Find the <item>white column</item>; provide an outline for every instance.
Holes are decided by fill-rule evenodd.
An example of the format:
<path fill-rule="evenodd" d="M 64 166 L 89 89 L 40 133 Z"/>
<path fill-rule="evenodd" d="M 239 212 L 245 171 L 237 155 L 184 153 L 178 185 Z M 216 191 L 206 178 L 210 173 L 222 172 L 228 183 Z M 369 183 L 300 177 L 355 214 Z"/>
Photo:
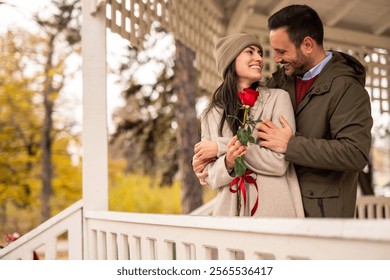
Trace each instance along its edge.
<path fill-rule="evenodd" d="M 82 66 L 83 88 L 83 137 L 82 141 L 83 145 L 82 191 L 83 207 L 83 211 L 94 210 L 108 210 L 108 153 L 107 148 L 108 142 L 108 138 L 106 93 L 107 89 L 106 66 L 106 22 L 104 1 L 96 0 L 82 0 L 82 54 L 83 62 Z M 96 252 L 96 248 L 89 248 L 89 246 L 97 246 L 88 240 L 89 233 L 88 230 L 87 220 L 83 218 L 83 259 L 87 259 L 98 257 L 88 254 L 91 252 Z"/>
<path fill-rule="evenodd" d="M 100 5 L 97 9 L 96 0 L 83 0 L 82 5 L 83 12 L 82 35 L 82 51 L 83 63 L 82 67 L 83 75 L 83 150 L 83 190 L 82 194 L 84 203 L 84 210 L 108 210 L 108 165 L 107 144 L 108 140 L 106 91 L 107 86 L 106 69 L 106 28 L 105 5 Z"/>

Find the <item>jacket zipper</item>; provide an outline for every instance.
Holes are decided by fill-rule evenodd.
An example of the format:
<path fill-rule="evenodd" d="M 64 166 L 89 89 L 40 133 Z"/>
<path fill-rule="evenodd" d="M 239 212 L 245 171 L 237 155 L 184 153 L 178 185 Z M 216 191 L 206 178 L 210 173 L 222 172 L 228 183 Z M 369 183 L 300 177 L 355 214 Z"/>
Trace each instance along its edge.
<path fill-rule="evenodd" d="M 321 217 L 325 217 L 325 212 L 323 204 L 323 199 L 321 198 L 319 199 L 318 200 L 318 205 L 320 209 L 321 213 Z"/>

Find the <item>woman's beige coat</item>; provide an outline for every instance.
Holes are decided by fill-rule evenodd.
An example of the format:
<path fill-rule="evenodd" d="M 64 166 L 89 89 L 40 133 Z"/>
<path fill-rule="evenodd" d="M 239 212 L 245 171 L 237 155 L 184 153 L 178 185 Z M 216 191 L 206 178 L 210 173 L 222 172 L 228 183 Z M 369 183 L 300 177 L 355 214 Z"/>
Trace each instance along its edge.
<path fill-rule="evenodd" d="M 249 196 L 249 206 L 244 214 L 243 198 L 242 203 L 240 217 L 248 214 L 248 208 L 252 209 L 258 195 L 258 207 L 254 215 L 256 217 L 304 217 L 301 195 L 297 179 L 293 165 L 285 161 L 284 155 L 273 152 L 268 149 L 260 147 L 258 143 L 248 143 L 248 152 L 245 156 L 245 165 L 255 173 L 251 175 L 256 179 L 258 187 L 258 194 L 257 193 L 253 184 L 246 185 Z M 230 182 L 235 178 L 228 174 L 225 164 L 225 159 L 228 143 L 233 136 L 225 123 L 222 137 L 218 136 L 218 129 L 221 117 L 221 109 L 213 108 L 208 114 L 202 115 L 201 122 L 201 136 L 202 140 L 210 140 L 218 142 L 218 159 L 207 166 L 208 174 L 206 181 L 209 187 L 218 191 L 216 207 L 212 213 L 216 216 L 232 216 L 236 215 L 237 193 L 230 193 Z M 260 94 L 254 106 L 251 110 L 251 114 L 254 120 L 261 119 L 269 119 L 276 125 L 281 126 L 279 119 L 280 115 L 284 117 L 290 125 L 295 133 L 295 126 L 294 115 L 289 94 L 285 91 L 280 89 L 269 89 L 261 86 L 259 89 Z M 256 139 L 257 130 L 255 128 L 251 135 Z"/>

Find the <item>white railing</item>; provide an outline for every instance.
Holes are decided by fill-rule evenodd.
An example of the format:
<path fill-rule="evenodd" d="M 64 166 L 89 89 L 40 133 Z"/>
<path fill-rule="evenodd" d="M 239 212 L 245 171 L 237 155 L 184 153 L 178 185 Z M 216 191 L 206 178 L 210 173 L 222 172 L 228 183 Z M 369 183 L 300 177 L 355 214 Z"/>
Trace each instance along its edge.
<path fill-rule="evenodd" d="M 357 197 L 356 209 L 355 218 L 360 219 L 390 219 L 390 197 L 385 197 L 366 195 L 368 196 L 361 196 Z M 197 209 L 190 213 L 190 215 L 212 215 L 212 212 L 216 203 L 216 199 L 214 198 L 209 201 Z"/>
<path fill-rule="evenodd" d="M 90 211 L 85 213 L 86 231 L 88 241 L 86 255 L 87 259 L 159 259 L 163 260 L 172 259 L 345 259 L 390 259 L 390 221 L 377 220 L 337 219 L 264 219 L 224 217 L 144 214 Z"/>
<path fill-rule="evenodd" d="M 356 213 L 356 217 L 360 219 L 390 219 L 390 197 L 367 196 L 361 196 L 357 198 Z"/>
<path fill-rule="evenodd" d="M 66 258 L 71 259 L 82 259 L 82 201 L 79 201 L 45 222 L 36 228 L 0 250 L 0 259 L 15 259 L 32 260 L 34 256 L 34 252 L 38 251 L 43 252 L 41 258 L 54 260 L 58 258 L 59 249 L 59 245 L 62 241 L 68 243 L 65 253 L 67 254 Z M 60 239 L 65 237 L 65 239 Z"/>
<path fill-rule="evenodd" d="M 32 259 L 34 250 L 44 251 L 43 259 L 58 259 L 60 237 L 67 235 L 66 259 L 160 259 L 164 260 L 175 259 L 390 259 L 390 219 L 379 219 L 379 214 L 367 216 L 364 220 L 360 219 L 265 219 L 200 216 L 196 212 L 191 215 L 172 215 L 129 213 L 104 211 L 84 211 L 82 201 L 79 201 L 0 251 L 0 259 Z M 364 209 L 369 209 L 373 205 L 383 205 L 382 197 L 375 200 L 359 200 L 358 206 L 366 205 Z M 365 210 L 361 213 L 367 213 L 371 211 Z M 379 209 L 388 209 L 374 206 Z"/>

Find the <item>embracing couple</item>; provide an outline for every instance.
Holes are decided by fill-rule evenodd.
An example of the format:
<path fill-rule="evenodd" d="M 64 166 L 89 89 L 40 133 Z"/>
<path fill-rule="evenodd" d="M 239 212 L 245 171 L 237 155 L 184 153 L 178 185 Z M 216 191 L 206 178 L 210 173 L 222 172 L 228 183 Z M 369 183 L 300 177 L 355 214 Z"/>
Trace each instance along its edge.
<path fill-rule="evenodd" d="M 274 51 L 274 60 L 282 66 L 271 78 L 265 87 L 261 85 L 263 61 L 263 48 L 254 36 L 242 33 L 229 35 L 218 40 L 215 45 L 214 54 L 219 75 L 223 78 L 223 82 L 216 90 L 201 117 L 201 141 L 194 146 L 193 168 L 201 184 L 218 191 L 216 204 L 213 214 L 219 216 L 290 217 L 327 217 L 354 218 L 356 202 L 358 173 L 368 164 L 371 143 L 371 131 L 372 123 L 370 99 L 365 87 L 365 69 L 359 61 L 344 53 L 324 50 L 323 43 L 324 32 L 322 22 L 316 11 L 305 5 L 291 5 L 280 10 L 269 18 L 270 43 Z"/>

